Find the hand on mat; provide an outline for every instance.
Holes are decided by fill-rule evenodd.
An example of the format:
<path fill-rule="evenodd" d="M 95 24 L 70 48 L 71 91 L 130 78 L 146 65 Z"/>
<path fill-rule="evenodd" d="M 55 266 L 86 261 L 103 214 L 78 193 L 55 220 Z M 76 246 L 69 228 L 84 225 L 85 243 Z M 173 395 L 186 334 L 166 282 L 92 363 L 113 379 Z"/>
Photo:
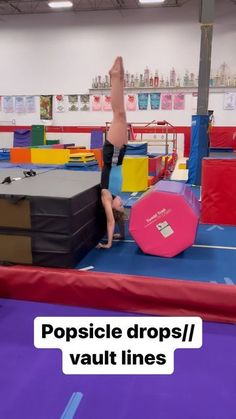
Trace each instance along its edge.
<path fill-rule="evenodd" d="M 95 247 L 98 248 L 102 248 L 107 249 L 111 248 L 111 245 L 107 243 L 108 244 L 101 243 L 97 243 L 99 244 Z"/>
<path fill-rule="evenodd" d="M 124 240 L 124 236 L 119 233 L 115 233 L 113 236 L 114 239 L 120 240 Z"/>

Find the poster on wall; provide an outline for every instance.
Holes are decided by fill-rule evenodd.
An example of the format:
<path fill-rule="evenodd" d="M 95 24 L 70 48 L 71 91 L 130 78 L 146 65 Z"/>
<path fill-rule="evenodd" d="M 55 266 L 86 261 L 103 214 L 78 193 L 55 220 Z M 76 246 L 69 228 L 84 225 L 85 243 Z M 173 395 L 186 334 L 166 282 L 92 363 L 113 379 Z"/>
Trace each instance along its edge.
<path fill-rule="evenodd" d="M 14 106 L 13 97 L 11 96 L 3 96 L 3 112 L 8 113 L 13 113 L 14 111 Z"/>
<path fill-rule="evenodd" d="M 55 109 L 57 113 L 61 113 L 65 112 L 65 97 L 62 95 L 56 95 L 55 98 Z"/>
<path fill-rule="evenodd" d="M 112 110 L 111 101 L 111 96 L 109 95 L 104 95 L 102 99 L 102 103 L 103 111 L 110 111 Z"/>
<path fill-rule="evenodd" d="M 79 110 L 78 95 L 68 95 L 68 103 L 69 101 L 68 111 L 73 112 L 73 111 L 77 111 Z"/>
<path fill-rule="evenodd" d="M 162 94 L 161 97 L 161 109 L 164 110 L 172 110 L 172 94 L 168 94 L 169 93 L 165 94 Z"/>
<path fill-rule="evenodd" d="M 129 111 L 136 111 L 137 109 L 137 96 L 133 94 L 130 94 L 126 95 L 126 110 Z"/>
<path fill-rule="evenodd" d="M 148 106 L 148 102 L 149 94 L 147 93 L 138 93 L 138 106 L 139 110 L 147 110 Z"/>
<path fill-rule="evenodd" d="M 177 93 L 179 94 L 174 94 L 173 105 L 173 109 L 176 110 L 184 110 L 185 108 L 185 95 L 182 93 Z"/>
<path fill-rule="evenodd" d="M 24 96 L 16 96 L 15 99 L 15 112 L 18 113 L 24 113 L 25 111 L 25 100 Z"/>
<path fill-rule="evenodd" d="M 160 98 L 161 94 L 159 93 L 151 93 L 150 96 L 150 102 L 151 110 L 156 110 L 160 109 Z"/>
<path fill-rule="evenodd" d="M 86 94 L 82 94 L 81 96 L 80 94 L 80 110 L 83 111 L 90 111 L 90 95 Z"/>
<path fill-rule="evenodd" d="M 26 96 L 25 99 L 25 112 L 28 113 L 35 113 L 36 111 L 36 105 L 35 96 Z"/>
<path fill-rule="evenodd" d="M 224 110 L 234 110 L 236 106 L 236 94 L 232 92 L 228 92 L 224 94 L 224 104 L 223 106 Z"/>
<path fill-rule="evenodd" d="M 92 95 L 92 111 L 101 111 L 102 109 L 102 96 L 100 95 Z"/>
<path fill-rule="evenodd" d="M 52 95 L 41 95 L 40 98 L 40 119 L 43 120 L 52 120 Z"/>

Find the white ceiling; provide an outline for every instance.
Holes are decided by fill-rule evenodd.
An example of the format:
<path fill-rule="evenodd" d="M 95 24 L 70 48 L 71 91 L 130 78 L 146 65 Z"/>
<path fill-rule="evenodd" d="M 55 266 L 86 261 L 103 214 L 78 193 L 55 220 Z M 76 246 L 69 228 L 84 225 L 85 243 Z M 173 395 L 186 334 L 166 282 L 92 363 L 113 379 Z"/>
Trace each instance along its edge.
<path fill-rule="evenodd" d="M 58 11 L 53 10 L 49 8 L 48 3 L 49 0 L 8 0 L 2 1 L 0 0 L 0 15 L 38 14 L 43 13 L 58 13 Z M 151 6 L 141 6 L 138 0 L 73 0 L 74 7 L 67 12 L 96 11 L 112 10 L 127 9 L 136 9 Z M 165 0 L 165 3 L 151 7 L 181 7 L 190 0 Z"/>

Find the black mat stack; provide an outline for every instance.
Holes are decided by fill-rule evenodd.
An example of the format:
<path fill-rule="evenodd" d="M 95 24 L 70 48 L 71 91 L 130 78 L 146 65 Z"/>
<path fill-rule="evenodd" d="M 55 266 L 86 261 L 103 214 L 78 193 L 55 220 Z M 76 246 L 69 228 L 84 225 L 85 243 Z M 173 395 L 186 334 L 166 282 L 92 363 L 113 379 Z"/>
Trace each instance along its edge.
<path fill-rule="evenodd" d="M 60 170 L 37 171 L 36 175 L 30 176 L 24 175 L 22 170 L 12 171 L 0 171 L 2 181 L 9 176 L 12 182 L 0 183 L 0 263 L 8 263 L 27 264 L 51 267 L 73 267 L 95 246 L 105 233 L 106 221 L 100 198 L 100 174 L 95 172 L 84 172 Z"/>

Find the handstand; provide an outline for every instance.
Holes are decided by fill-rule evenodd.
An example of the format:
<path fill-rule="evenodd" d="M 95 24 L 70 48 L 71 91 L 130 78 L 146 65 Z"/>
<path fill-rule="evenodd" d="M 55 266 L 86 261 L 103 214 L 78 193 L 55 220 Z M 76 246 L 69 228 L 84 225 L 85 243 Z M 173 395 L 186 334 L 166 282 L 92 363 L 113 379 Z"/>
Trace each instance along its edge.
<path fill-rule="evenodd" d="M 99 243 L 97 247 L 100 248 L 111 248 L 113 237 L 123 239 L 125 234 L 124 211 L 123 202 L 119 196 L 113 196 L 109 190 L 109 180 L 112 162 L 114 147 L 120 148 L 120 152 L 118 158 L 117 165 L 121 165 L 125 154 L 127 139 L 127 129 L 126 116 L 124 104 L 124 74 L 123 61 L 121 57 L 117 57 L 109 73 L 111 78 L 111 103 L 113 114 L 113 119 L 108 134 L 108 140 L 105 140 L 103 148 L 103 165 L 101 177 L 101 199 L 106 214 L 107 224 L 107 244 Z M 120 234 L 114 235 L 115 225 L 116 221 L 120 230 Z"/>

